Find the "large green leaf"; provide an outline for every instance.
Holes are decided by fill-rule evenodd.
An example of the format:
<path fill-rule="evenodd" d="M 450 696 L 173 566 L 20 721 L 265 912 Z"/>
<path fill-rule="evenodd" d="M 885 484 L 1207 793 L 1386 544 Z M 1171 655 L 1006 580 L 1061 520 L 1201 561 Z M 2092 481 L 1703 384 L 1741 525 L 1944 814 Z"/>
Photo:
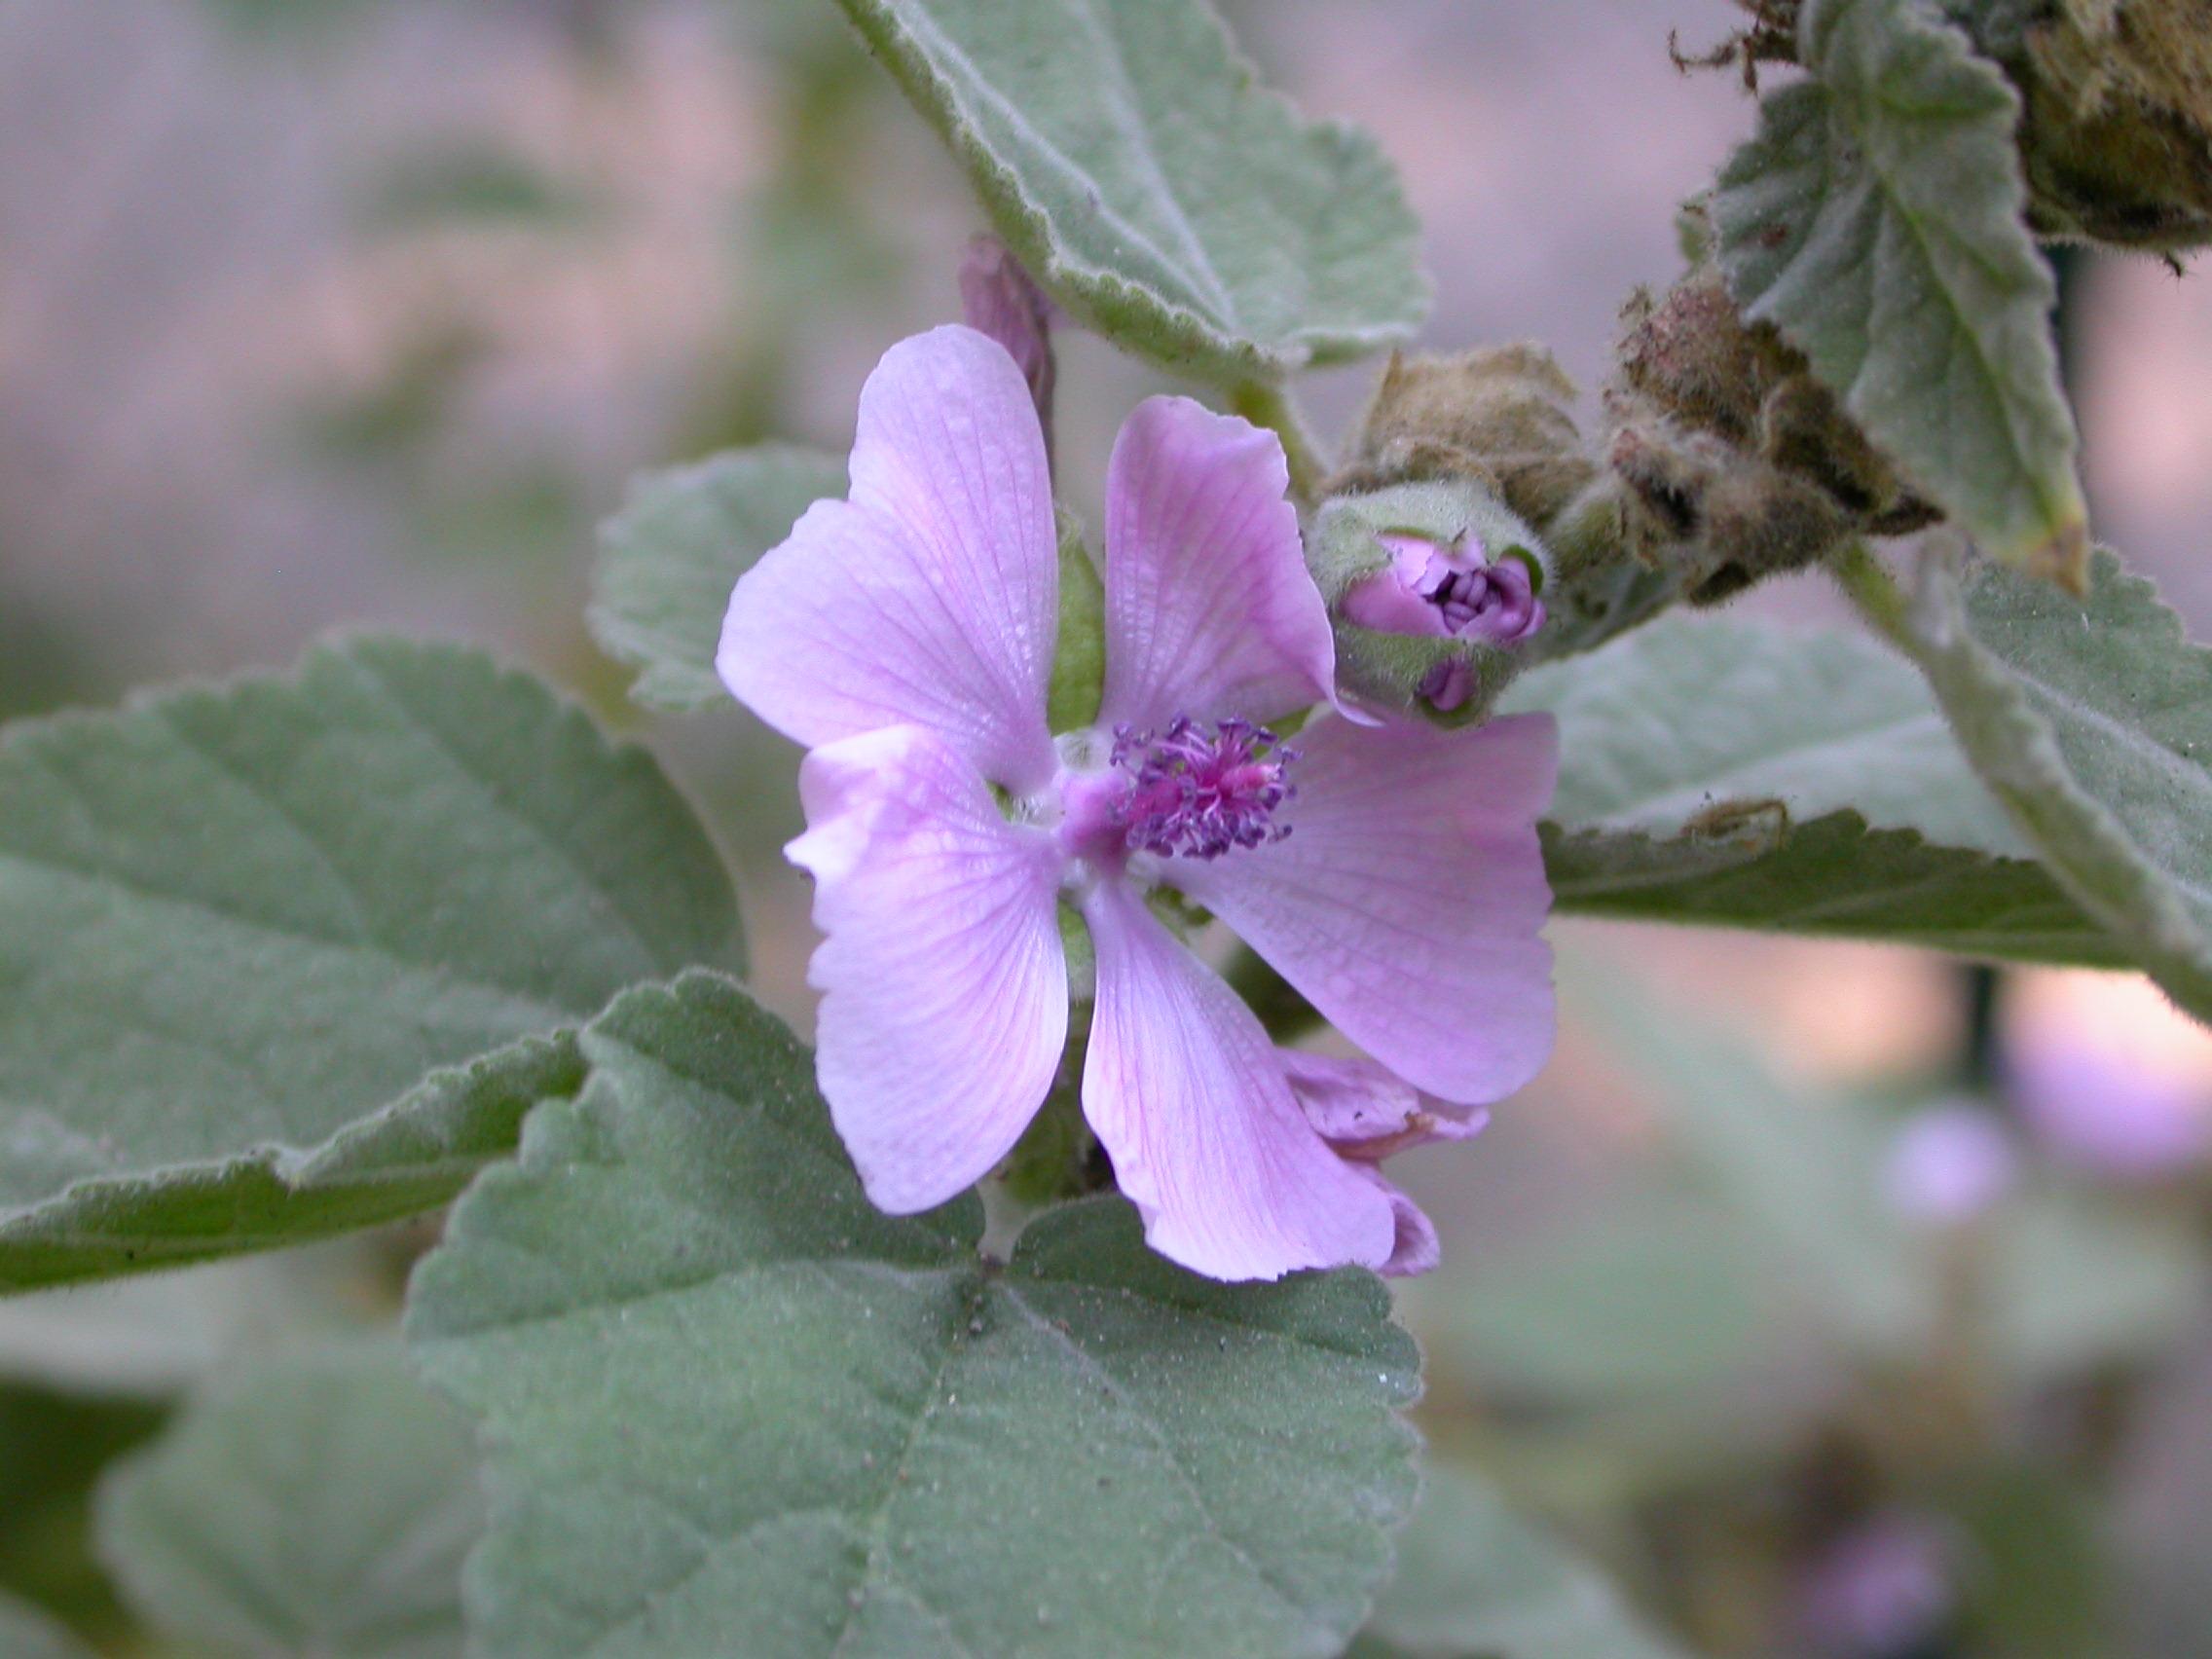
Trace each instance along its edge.
<path fill-rule="evenodd" d="M 1717 617 L 1660 619 L 1590 655 L 1525 675 L 1504 699 L 1508 709 L 1550 709 L 1561 722 L 1563 775 L 1544 843 L 1558 905 L 1565 912 L 1916 943 L 1976 956 L 2090 965 L 2121 964 L 2125 952 L 2070 902 L 1968 765 L 1925 685 L 1906 662 L 1856 632 L 1785 629 Z"/>
<path fill-rule="evenodd" d="M 92 1659 L 92 1650 L 82 1643 L 72 1633 L 32 1604 L 0 1592 L 0 1659 Z"/>
<path fill-rule="evenodd" d="M 888 1218 L 866 1203 L 813 1088 L 809 1055 L 727 980 L 701 974 L 622 999 L 583 1036 L 594 1076 L 579 1100 L 549 1102 L 531 1117 L 520 1161 L 480 1175 L 411 1290 L 410 1333 L 427 1374 L 485 1419 L 492 1464 L 493 1529 L 469 1567 L 466 1596 L 480 1656 L 697 1659 L 741 1633 L 749 1656 L 1335 1655 L 1353 1633 L 1388 1562 L 1387 1530 L 1413 1500 L 1412 1435 L 1392 1412 L 1415 1392 L 1417 1356 L 1370 1274 L 1302 1275 L 1279 1285 L 1227 1286 L 1193 1277 L 1147 1253 L 1128 1206 L 1107 1198 L 1050 1212 L 1030 1227 L 1004 1267 L 977 1254 L 981 1209 L 972 1196 L 925 1216 Z"/>
<path fill-rule="evenodd" d="M 1101 333 L 1179 373 L 1220 382 L 1246 381 L 1371 350 L 1408 335 L 1426 310 L 1426 287 L 1415 262 L 1419 226 L 1403 201 L 1393 168 L 1367 136 L 1340 125 L 1304 123 L 1286 100 L 1263 88 L 1201 0 L 840 0 L 866 42 L 963 163 L 1002 235 L 1063 306 Z"/>
<path fill-rule="evenodd" d="M 2191 643 L 2149 582 L 2126 572 L 2108 551 L 2094 556 L 2085 604 L 1980 561 L 1966 571 L 1938 548 L 1923 559 L 1920 592 L 1904 614 L 1877 615 L 1923 667 L 1966 752 L 1989 789 L 2007 804 L 2046 866 L 2182 1007 L 2212 1020 L 2212 652 Z"/>
<path fill-rule="evenodd" d="M 1346 1659 L 1680 1659 L 1680 1650 L 1661 1639 L 1631 1611 L 1600 1572 L 1567 1549 L 1517 1518 L 1486 1484 L 1448 1467 L 1428 1468 L 1421 1502 L 1399 1543 L 1399 1573 L 1381 1598 L 1370 1626 Z"/>
<path fill-rule="evenodd" d="M 842 457 L 789 445 L 766 445 L 723 453 L 687 466 L 644 475 L 633 483 L 625 506 L 604 525 L 588 619 L 595 638 L 608 654 L 640 671 L 629 692 L 638 703 L 685 712 L 727 701 L 714 667 L 719 633 L 734 583 L 763 553 L 783 540 L 799 515 L 816 499 L 843 497 L 847 478 Z"/>
<path fill-rule="evenodd" d="M 343 1654 L 348 1659 L 458 1659 L 463 1647 L 459 1588 L 462 1558 L 483 1529 L 482 1501 L 467 1422 L 411 1377 L 396 1344 L 363 1341 L 257 1358 L 197 1398 L 160 1439 L 114 1468 L 102 1485 L 97 1514 L 100 1548 L 134 1609 L 151 1627 L 221 1651 L 254 1654 Z"/>
<path fill-rule="evenodd" d="M 1999 68 L 1975 55 L 1966 36 L 1922 0 L 1808 0 L 1798 18 L 1798 52 L 1812 78 L 1767 95 L 1758 131 L 1723 170 L 1714 203 L 1723 267 L 1750 318 L 1777 324 L 1874 439 L 1917 484 L 1994 554 L 2076 582 L 2088 545 L 2072 418 L 2061 388 L 2049 323 L 2055 284 L 2023 221 L 2027 196 L 2013 140 L 2019 101 Z"/>
<path fill-rule="evenodd" d="M 579 1087 L 583 1062 L 567 1034 L 632 982 L 740 956 L 733 898 L 716 856 L 683 803 L 643 751 L 610 748 L 580 714 L 530 680 L 468 650 L 364 639 L 313 651 L 293 677 L 259 677 L 13 728 L 0 742 L 0 1288 L 15 1288 L 276 1244 L 444 1202 L 482 1161 L 508 1149 L 531 1103 Z"/>

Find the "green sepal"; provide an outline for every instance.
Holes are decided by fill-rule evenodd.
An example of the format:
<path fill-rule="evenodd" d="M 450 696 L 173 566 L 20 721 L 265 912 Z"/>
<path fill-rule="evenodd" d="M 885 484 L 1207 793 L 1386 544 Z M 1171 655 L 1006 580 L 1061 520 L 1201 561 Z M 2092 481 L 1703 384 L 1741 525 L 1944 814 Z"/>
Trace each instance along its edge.
<path fill-rule="evenodd" d="M 1098 570 L 1086 545 L 1081 520 L 1064 507 L 1056 507 L 1059 579 L 1059 609 L 1053 665 L 1048 695 L 1049 727 L 1055 733 L 1076 730 L 1095 722 L 1102 698 L 1104 671 L 1104 608 L 1102 584 Z"/>
<path fill-rule="evenodd" d="M 1465 482 L 1434 480 L 1399 484 L 1369 492 L 1337 497 L 1320 507 L 1308 545 L 1309 565 L 1333 613 L 1351 585 L 1389 567 L 1390 555 L 1379 538 L 1386 535 L 1411 535 L 1448 545 L 1469 538 L 1484 548 L 1490 563 L 1516 557 L 1529 567 L 1536 593 L 1542 593 L 1552 563 L 1542 540 L 1525 520 L 1489 493 Z"/>

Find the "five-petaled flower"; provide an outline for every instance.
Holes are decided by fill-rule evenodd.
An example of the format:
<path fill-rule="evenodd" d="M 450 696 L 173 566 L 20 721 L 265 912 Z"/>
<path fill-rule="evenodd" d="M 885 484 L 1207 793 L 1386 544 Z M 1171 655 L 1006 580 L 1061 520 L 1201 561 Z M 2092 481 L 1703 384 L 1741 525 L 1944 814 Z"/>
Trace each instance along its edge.
<path fill-rule="evenodd" d="M 735 588 L 717 663 L 734 695 L 810 751 L 800 776 L 808 829 L 788 851 L 816 880 L 819 1082 L 872 1200 L 897 1213 L 942 1203 L 1005 1158 L 1049 1092 L 1070 1024 L 1060 903 L 1079 910 L 1095 948 L 1096 990 L 1081 1102 L 1155 1248 L 1198 1272 L 1233 1280 L 1349 1263 L 1408 1267 L 1434 1245 L 1370 1165 L 1382 1143 L 1326 1126 L 1345 1092 L 1293 1074 L 1254 1014 L 1158 915 L 1147 894 L 1164 886 L 1223 919 L 1346 1034 L 1406 1082 L 1362 1072 L 1403 1139 L 1472 1131 L 1466 1111 L 1518 1089 L 1546 1059 L 1555 1027 L 1549 955 L 1539 932 L 1550 902 L 1534 829 L 1557 770 L 1549 718 L 1505 719 L 1457 732 L 1323 717 L 1284 743 L 1268 723 L 1332 699 L 1333 641 L 1321 599 L 1304 564 L 1283 454 L 1273 435 L 1182 398 L 1148 399 L 1126 422 L 1110 460 L 1103 569 L 1107 667 L 1096 722 L 1054 738 L 1045 718 L 1058 609 L 1055 523 L 1045 445 L 1028 387 L 1005 350 L 971 329 L 949 325 L 894 346 L 863 389 L 848 501 L 818 501 Z"/>

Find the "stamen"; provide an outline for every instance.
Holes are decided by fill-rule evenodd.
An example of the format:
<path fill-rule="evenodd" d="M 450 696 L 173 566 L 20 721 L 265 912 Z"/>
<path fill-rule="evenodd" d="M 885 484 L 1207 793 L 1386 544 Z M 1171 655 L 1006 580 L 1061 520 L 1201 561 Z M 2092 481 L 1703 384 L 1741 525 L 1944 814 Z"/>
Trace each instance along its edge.
<path fill-rule="evenodd" d="M 1296 792 L 1283 775 L 1299 755 L 1267 729 L 1235 718 L 1210 724 L 1177 717 L 1162 732 L 1138 731 L 1125 724 L 1116 728 L 1111 763 L 1130 776 L 1131 787 L 1115 811 L 1128 849 L 1209 861 L 1236 848 L 1254 848 L 1285 837 L 1292 827 L 1273 823 L 1273 814 Z"/>

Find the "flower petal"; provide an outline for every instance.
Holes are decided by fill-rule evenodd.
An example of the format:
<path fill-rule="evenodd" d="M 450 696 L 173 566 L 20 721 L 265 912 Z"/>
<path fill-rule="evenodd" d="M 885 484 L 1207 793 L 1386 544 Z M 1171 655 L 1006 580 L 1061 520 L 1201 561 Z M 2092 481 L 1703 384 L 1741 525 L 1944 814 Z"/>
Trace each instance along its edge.
<path fill-rule="evenodd" d="M 1364 729 L 1327 719 L 1300 733 L 1295 796 L 1279 814 L 1294 832 L 1272 844 L 1206 862 L 1163 860 L 1161 875 L 1219 915 L 1354 1043 L 1420 1089 L 1460 1104 L 1493 1103 L 1528 1083 L 1548 1057 L 1557 1022 L 1548 950 L 1539 934 L 1551 901 L 1535 828 L 1556 777 L 1556 728 L 1549 715 L 1513 717 L 1452 732 L 1410 721 Z"/>
<path fill-rule="evenodd" d="M 1267 1035 L 1249 1009 L 1181 944 L 1125 886 L 1107 881 L 1084 904 L 1097 956 L 1097 997 L 1083 1087 L 1085 1115 L 1112 1157 L 1118 1183 L 1143 1214 L 1147 1238 L 1157 1251 L 1198 1272 L 1225 1280 L 1278 1277 L 1289 1271 L 1359 1263 L 1380 1267 L 1391 1254 L 1397 1231 L 1387 1199 L 1334 1154 L 1305 1121 Z"/>
<path fill-rule="evenodd" d="M 1235 715 L 1261 722 L 1331 697 L 1335 648 L 1322 600 L 1306 566 L 1282 449 L 1274 434 L 1180 397 L 1155 397 L 1139 405 L 1121 430 L 1109 466 L 1105 545 L 1107 668 L 1100 724 L 1160 728 L 1179 714 L 1209 720 Z"/>
<path fill-rule="evenodd" d="M 971 240 L 957 275 L 966 323 L 1004 347 L 1019 368 L 1029 388 L 1045 436 L 1049 456 L 1051 449 L 1055 362 L 1050 335 L 1054 307 L 1004 242 L 986 233 Z"/>
<path fill-rule="evenodd" d="M 1441 1263 L 1441 1243 L 1432 1222 L 1414 1200 L 1372 1164 L 1359 1163 L 1348 1166 L 1384 1196 L 1390 1206 L 1394 1225 L 1394 1238 L 1391 1254 L 1377 1270 L 1384 1277 L 1416 1276 L 1434 1271 Z"/>
<path fill-rule="evenodd" d="M 1044 707 L 1057 617 L 1057 548 L 1044 440 L 1023 376 L 1004 349 L 970 328 L 947 325 L 893 346 L 869 377 L 861 398 L 848 502 L 820 501 L 735 586 L 718 652 L 718 672 L 736 696 L 785 734 L 812 747 L 899 723 L 924 726 L 951 744 L 987 777 L 1017 790 L 1041 787 L 1053 768 Z"/>
<path fill-rule="evenodd" d="M 872 1200 L 889 1212 L 907 1213 L 944 1202 L 984 1175 L 1010 1151 L 1046 1096 L 1061 1055 L 1068 1023 L 1067 969 L 1057 922 L 1058 857 L 1045 831 L 1006 822 L 982 777 L 944 742 L 917 727 L 897 727 L 845 740 L 809 754 L 800 774 L 809 829 L 786 852 L 816 878 L 814 919 L 826 937 L 810 962 L 809 982 L 825 993 L 818 1019 L 818 1077 L 834 1121 Z"/>
<path fill-rule="evenodd" d="M 1471 1138 L 1488 1125 L 1489 1112 L 1445 1102 L 1425 1095 L 1377 1062 L 1364 1058 L 1341 1058 L 1285 1049 L 1279 1053 L 1294 1095 L 1310 1124 L 1341 1156 L 1372 1162 L 1423 1144 Z"/>

